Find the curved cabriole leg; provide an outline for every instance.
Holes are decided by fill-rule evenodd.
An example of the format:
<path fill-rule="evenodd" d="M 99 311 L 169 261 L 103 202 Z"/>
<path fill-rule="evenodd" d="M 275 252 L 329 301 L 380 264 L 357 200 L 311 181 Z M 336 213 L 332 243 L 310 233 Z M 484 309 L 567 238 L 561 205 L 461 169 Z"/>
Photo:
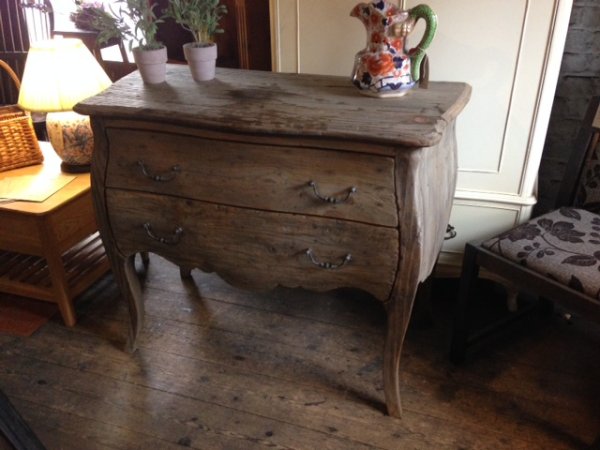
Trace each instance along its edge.
<path fill-rule="evenodd" d="M 404 339 L 409 322 L 412 308 L 415 299 L 418 283 L 416 282 L 408 282 L 409 286 L 405 286 L 402 292 L 392 297 L 387 306 L 387 335 L 385 343 L 383 371 L 384 389 L 387 411 L 390 416 L 400 418 L 402 414 L 400 391 L 400 358 Z"/>
<path fill-rule="evenodd" d="M 130 322 L 129 338 L 127 347 L 130 352 L 134 352 L 137 347 L 137 340 L 143 326 L 144 307 L 139 278 L 136 272 L 134 263 L 135 255 L 124 257 L 115 255 L 112 266 L 114 275 L 120 288 L 122 294 L 127 302 L 129 310 Z"/>

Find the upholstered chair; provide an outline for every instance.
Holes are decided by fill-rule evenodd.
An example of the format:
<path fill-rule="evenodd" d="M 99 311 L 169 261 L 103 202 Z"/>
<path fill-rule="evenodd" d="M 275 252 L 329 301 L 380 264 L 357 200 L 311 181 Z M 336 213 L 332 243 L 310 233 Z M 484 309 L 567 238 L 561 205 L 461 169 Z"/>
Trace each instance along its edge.
<path fill-rule="evenodd" d="M 560 303 L 567 310 L 600 322 L 600 102 L 600 97 L 592 99 L 573 148 L 555 210 L 529 220 L 512 229 L 478 243 L 468 243 L 465 249 L 450 356 L 455 363 L 465 360 L 468 349 L 498 331 L 498 326 L 477 327 L 472 313 L 476 302 L 486 300 L 475 297 L 473 287 L 477 280 L 480 268 L 485 269 L 493 278 L 506 280 L 506 284 L 522 292 Z M 510 301 L 508 309 L 515 309 L 507 315 L 518 316 L 517 303 Z M 498 323 L 507 323 L 506 316 Z"/>

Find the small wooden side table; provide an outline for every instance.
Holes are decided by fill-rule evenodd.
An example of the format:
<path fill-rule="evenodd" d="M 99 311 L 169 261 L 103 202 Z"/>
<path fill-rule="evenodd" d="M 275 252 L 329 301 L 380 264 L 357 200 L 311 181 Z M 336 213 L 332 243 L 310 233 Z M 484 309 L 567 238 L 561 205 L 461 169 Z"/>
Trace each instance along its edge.
<path fill-rule="evenodd" d="M 76 175 L 74 179 L 43 202 L 25 202 L 19 201 L 0 203 L 0 292 L 4 292 L 56 303 L 66 325 L 72 326 L 77 322 L 72 300 L 108 271 L 109 265 L 97 228 L 92 202 L 89 173 Z M 60 173 L 60 160 L 48 143 L 40 142 L 45 158 L 44 163 L 0 173 L 0 179 L 22 175 L 49 176 Z"/>

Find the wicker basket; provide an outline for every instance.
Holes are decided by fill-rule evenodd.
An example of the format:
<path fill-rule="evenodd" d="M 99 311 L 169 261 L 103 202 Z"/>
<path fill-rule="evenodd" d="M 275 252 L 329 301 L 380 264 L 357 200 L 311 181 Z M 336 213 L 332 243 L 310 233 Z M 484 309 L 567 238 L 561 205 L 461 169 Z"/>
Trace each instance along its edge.
<path fill-rule="evenodd" d="M 43 155 L 40 149 L 38 141 L 34 131 L 30 115 L 21 109 L 16 105 L 9 105 L 5 106 L 0 106 L 0 171 L 4 171 L 20 167 L 41 163 L 43 160 Z M 4 61 L 0 60 L 0 67 L 7 71 L 18 89 L 20 88 L 20 83 L 15 73 Z"/>

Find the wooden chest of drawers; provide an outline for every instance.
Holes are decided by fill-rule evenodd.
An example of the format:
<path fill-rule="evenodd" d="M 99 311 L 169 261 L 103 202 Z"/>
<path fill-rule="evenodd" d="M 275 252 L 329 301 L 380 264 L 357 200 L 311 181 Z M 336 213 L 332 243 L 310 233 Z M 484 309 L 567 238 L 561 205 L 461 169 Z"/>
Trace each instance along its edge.
<path fill-rule="evenodd" d="M 442 242 L 448 220 L 456 176 L 456 148 L 453 122 L 468 100 L 471 88 L 461 83 L 431 83 L 429 90 L 414 90 L 401 99 L 375 99 L 361 96 L 346 78 L 282 74 L 220 69 L 216 81 L 194 84 L 185 66 L 169 66 L 165 85 L 144 86 L 136 73 L 128 76 L 103 93 L 76 106 L 79 112 L 91 115 L 96 142 L 92 172 L 94 198 L 102 236 L 123 294 L 130 304 L 132 348 L 142 327 L 143 307 L 132 259 L 136 252 L 153 251 L 186 268 L 195 267 L 218 274 L 233 285 L 254 289 L 269 289 L 278 285 L 323 291 L 343 287 L 362 288 L 387 305 L 388 332 L 384 354 L 384 383 L 388 413 L 400 416 L 399 371 L 400 352 L 418 284 L 430 274 Z"/>

